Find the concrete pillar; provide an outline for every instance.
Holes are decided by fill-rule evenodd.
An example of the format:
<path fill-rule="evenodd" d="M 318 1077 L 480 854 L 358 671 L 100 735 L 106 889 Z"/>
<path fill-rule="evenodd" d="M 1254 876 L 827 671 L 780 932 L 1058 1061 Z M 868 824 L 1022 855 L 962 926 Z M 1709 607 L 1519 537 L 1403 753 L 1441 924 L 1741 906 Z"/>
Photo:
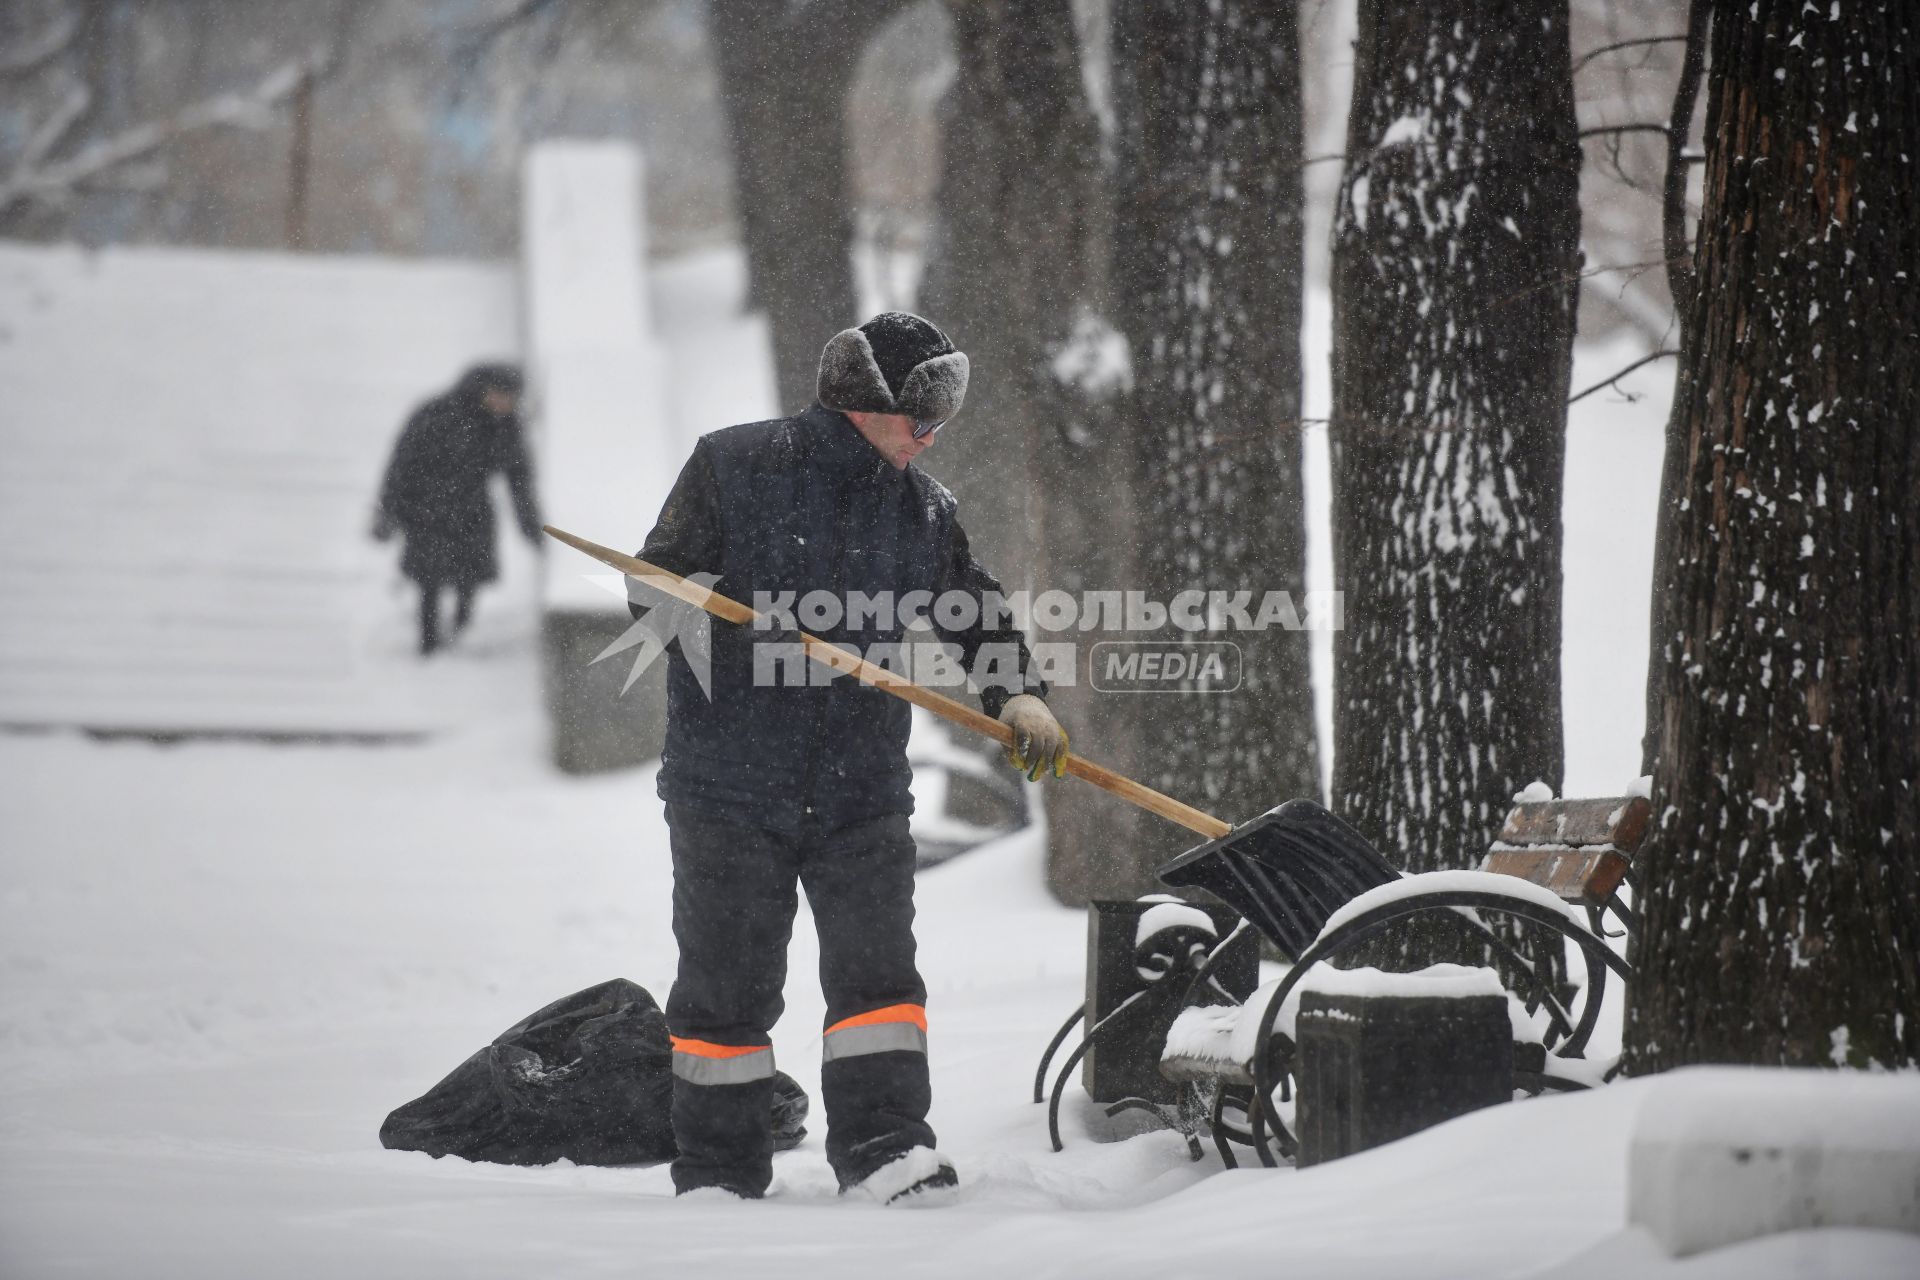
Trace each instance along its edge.
<path fill-rule="evenodd" d="M 642 157 L 636 148 L 620 142 L 551 141 L 530 149 L 524 166 L 522 240 L 527 362 L 543 510 L 549 523 L 621 550 L 636 550 L 651 527 L 691 442 L 679 440 L 668 419 L 664 361 L 647 310 Z M 618 575 L 556 543 L 548 545 L 544 578 L 543 667 L 554 763 L 571 773 L 636 766 L 658 756 L 664 729 L 664 664 L 656 664 L 622 695 L 632 655 L 592 662 L 630 623 Z"/>

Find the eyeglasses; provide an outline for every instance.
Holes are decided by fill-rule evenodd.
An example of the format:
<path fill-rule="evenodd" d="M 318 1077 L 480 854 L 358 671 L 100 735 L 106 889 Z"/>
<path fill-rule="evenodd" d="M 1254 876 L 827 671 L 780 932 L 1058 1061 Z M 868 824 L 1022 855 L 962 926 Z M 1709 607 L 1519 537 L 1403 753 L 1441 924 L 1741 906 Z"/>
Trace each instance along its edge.
<path fill-rule="evenodd" d="M 912 434 L 912 438 L 916 440 L 927 438 L 940 430 L 945 424 L 946 420 L 928 421 L 916 419 Z"/>

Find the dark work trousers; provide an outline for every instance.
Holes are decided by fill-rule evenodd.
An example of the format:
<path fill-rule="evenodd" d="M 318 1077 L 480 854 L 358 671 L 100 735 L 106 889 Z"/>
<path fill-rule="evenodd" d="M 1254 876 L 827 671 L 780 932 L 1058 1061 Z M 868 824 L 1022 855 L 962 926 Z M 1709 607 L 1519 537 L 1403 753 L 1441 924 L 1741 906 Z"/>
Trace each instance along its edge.
<path fill-rule="evenodd" d="M 718 1185 L 748 1196 L 762 1195 L 771 1181 L 773 1062 L 769 1033 L 782 1011 L 788 947 L 799 887 L 803 884 L 819 933 L 820 978 L 827 1005 L 821 1088 L 828 1121 L 827 1155 L 844 1188 L 911 1148 L 935 1143 L 926 1117 L 930 1102 L 923 984 L 917 972 L 912 931 L 915 851 L 904 814 L 791 836 L 671 804 L 667 808 L 674 873 L 673 919 L 680 967 L 665 1010 L 674 1046 L 673 1122 L 679 1153 L 671 1171 L 678 1192 Z"/>
<path fill-rule="evenodd" d="M 441 582 L 420 583 L 420 653 L 431 654 L 441 643 L 439 633 Z M 454 634 L 458 634 L 469 624 L 476 587 L 472 584 L 456 584 L 455 589 L 455 611 L 453 621 Z"/>

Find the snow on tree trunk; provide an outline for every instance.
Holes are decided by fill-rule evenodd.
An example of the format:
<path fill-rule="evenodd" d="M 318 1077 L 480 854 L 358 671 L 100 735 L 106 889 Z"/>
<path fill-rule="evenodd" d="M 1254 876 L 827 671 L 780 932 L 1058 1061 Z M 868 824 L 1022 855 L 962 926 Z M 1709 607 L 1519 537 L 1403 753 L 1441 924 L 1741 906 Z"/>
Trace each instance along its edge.
<path fill-rule="evenodd" d="M 1630 1068 L 1641 1073 L 1693 1062 L 1910 1066 L 1920 1059 L 1920 833 L 1915 789 L 1920 770 L 1920 222 L 1913 209 L 1920 182 L 1920 25 L 1908 0 L 1738 0 L 1714 12 L 1705 196 L 1686 346 L 1692 364 L 1675 405 L 1677 497 L 1663 512 L 1670 552 L 1666 639 L 1650 674 L 1661 711 L 1653 795 L 1658 820 L 1637 869 L 1644 897 L 1625 1032 Z"/>
<path fill-rule="evenodd" d="M 1086 385 L 1075 362 L 1097 324 L 1102 196 L 1099 131 L 1082 80 L 1072 5 L 1063 0 L 949 0 L 958 69 L 943 109 L 943 174 L 935 209 L 940 220 L 919 305 L 968 352 L 974 370 L 964 413 L 922 462 L 955 490 L 972 546 L 1010 591 L 1112 587 L 1125 575 L 1111 531 L 1128 505 L 1126 468 L 1132 456 L 1109 426 L 1099 387 Z M 1095 887 L 1080 873 L 1101 851 L 1126 844 L 1134 817 L 1120 803 L 1080 783 L 1049 784 L 1049 881 L 1064 901 L 1083 902 Z M 1057 685 L 1050 702 L 1077 743 L 1110 758 L 1120 748 L 1126 722 L 1082 681 Z M 1036 634 L 1033 641 L 1079 641 L 1081 636 Z"/>
<path fill-rule="evenodd" d="M 1286 591 L 1304 607 L 1305 529 L 1301 471 L 1302 139 L 1297 23 L 1293 6 L 1248 0 L 1145 0 L 1115 10 L 1115 69 L 1120 165 L 1114 280 L 1134 370 L 1133 442 L 1138 453 L 1137 586 L 1164 603 L 1185 590 L 1238 594 L 1256 614 L 1267 591 Z M 1223 616 L 1209 632 L 1190 634 L 1168 627 L 1161 638 L 1230 640 L 1241 649 L 1241 683 L 1229 692 L 1186 689 L 1133 700 L 1143 720 L 1149 783 L 1238 823 L 1286 799 L 1319 793 L 1306 631 L 1231 629 Z M 1128 892 L 1150 889 L 1152 868 L 1195 839 L 1156 823 L 1130 847 L 1110 854 Z"/>
<path fill-rule="evenodd" d="M 711 0 L 709 18 L 734 160 L 735 203 L 747 252 L 752 303 L 768 313 L 781 412 L 798 412 L 814 400 L 821 347 L 836 330 L 859 322 L 851 262 L 853 222 L 846 164 L 845 99 L 867 44 L 879 27 L 906 5 L 904 0 L 838 0 L 834 5 L 772 5 L 763 0 Z"/>
<path fill-rule="evenodd" d="M 1537 778 L 1559 788 L 1563 765 L 1560 664 L 1563 461 L 1578 264 L 1578 148 L 1570 72 L 1566 0 L 1460 0 L 1444 5 L 1362 0 L 1345 171 L 1334 221 L 1332 462 L 1335 583 L 1344 593 L 1344 630 L 1336 636 L 1333 807 L 1407 871 L 1473 867 L 1485 853 L 1516 792 Z"/>

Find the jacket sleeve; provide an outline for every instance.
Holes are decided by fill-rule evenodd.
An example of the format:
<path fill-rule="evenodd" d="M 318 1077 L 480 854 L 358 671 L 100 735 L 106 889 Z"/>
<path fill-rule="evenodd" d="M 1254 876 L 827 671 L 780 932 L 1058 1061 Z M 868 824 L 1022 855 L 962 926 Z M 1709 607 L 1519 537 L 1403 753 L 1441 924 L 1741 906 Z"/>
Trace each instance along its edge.
<path fill-rule="evenodd" d="M 542 523 L 535 488 L 531 459 L 521 430 L 516 425 L 506 436 L 502 451 L 501 468 L 506 478 L 518 525 L 524 536 L 533 541 L 539 541 Z"/>
<path fill-rule="evenodd" d="M 943 627 L 935 620 L 935 630 L 942 640 L 959 647 L 963 667 L 971 676 L 988 675 L 999 678 L 974 681 L 985 713 L 997 719 L 1006 702 L 1019 692 L 1046 698 L 1049 686 L 1034 673 L 1032 656 L 1021 631 L 1008 616 L 989 617 L 985 607 L 987 595 L 1001 595 L 1001 583 L 973 556 L 965 533 L 956 519 L 953 528 L 951 551 L 936 597 L 949 591 L 965 592 L 981 604 L 972 627 L 956 630 Z M 976 662 L 985 650 L 987 669 L 976 672 Z"/>
<path fill-rule="evenodd" d="M 706 444 L 702 440 L 684 466 L 664 504 L 657 521 L 637 557 L 681 576 L 717 571 L 723 544 L 718 486 Z M 629 610 L 636 619 L 645 615 L 648 606 L 635 602 L 629 578 Z"/>

